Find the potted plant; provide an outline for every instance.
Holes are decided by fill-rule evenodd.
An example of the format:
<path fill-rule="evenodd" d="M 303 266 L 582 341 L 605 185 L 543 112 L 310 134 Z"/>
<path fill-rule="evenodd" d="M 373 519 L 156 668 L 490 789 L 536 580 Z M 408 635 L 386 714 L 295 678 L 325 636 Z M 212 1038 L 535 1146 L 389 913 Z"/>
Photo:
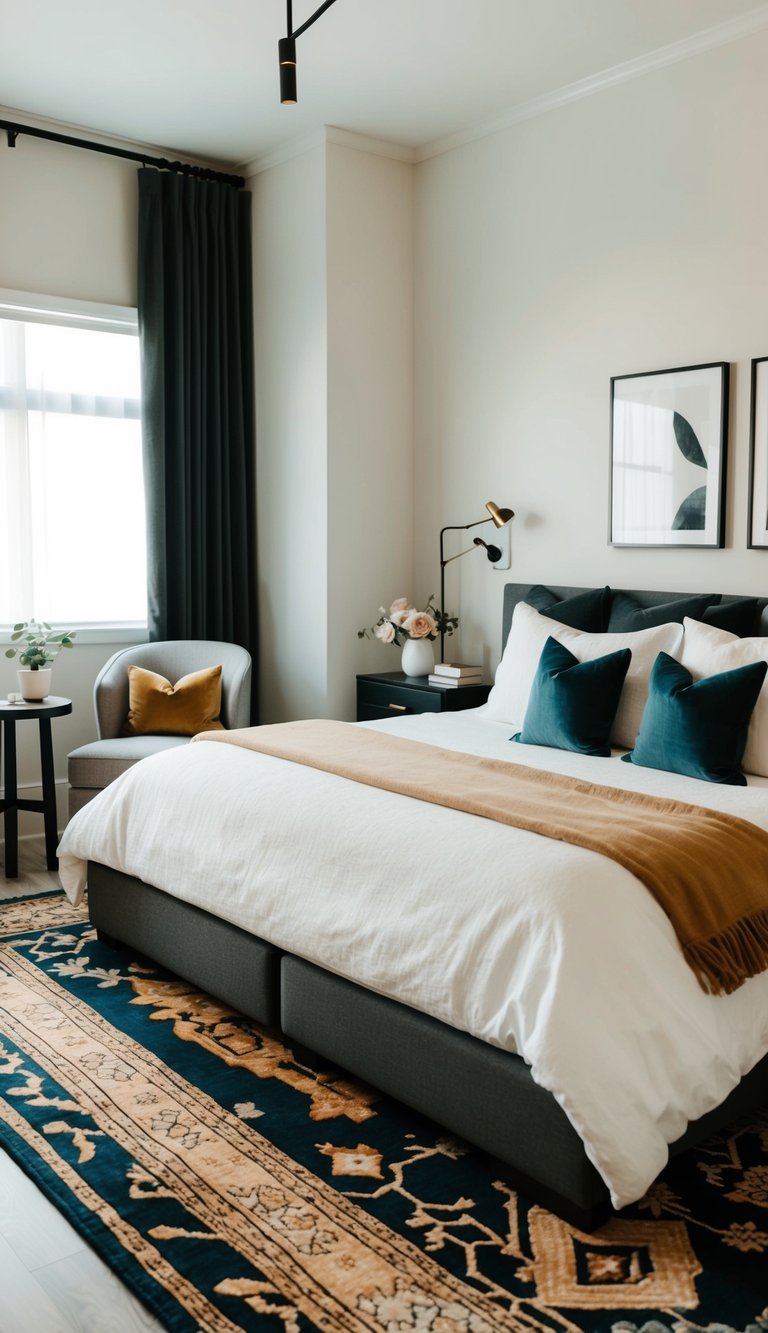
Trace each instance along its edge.
<path fill-rule="evenodd" d="M 55 660 L 62 648 L 71 648 L 77 631 L 54 631 L 48 622 L 39 622 L 33 619 L 15 624 L 10 637 L 12 643 L 18 646 L 6 648 L 5 657 L 12 658 L 18 655 L 21 666 L 17 673 L 22 698 L 27 701 L 40 701 L 49 695 L 52 671 L 47 664 Z"/>

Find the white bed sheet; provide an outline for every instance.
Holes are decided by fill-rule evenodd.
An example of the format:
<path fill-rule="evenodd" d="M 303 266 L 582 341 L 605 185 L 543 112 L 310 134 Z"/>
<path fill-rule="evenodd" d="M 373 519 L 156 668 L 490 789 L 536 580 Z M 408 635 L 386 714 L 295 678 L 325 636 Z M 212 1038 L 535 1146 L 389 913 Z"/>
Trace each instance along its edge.
<path fill-rule="evenodd" d="M 667 1146 L 694 1120 L 721 1102 L 768 1049 L 768 972 L 752 979 L 728 997 L 706 995 L 685 963 L 670 923 L 649 892 L 627 870 L 597 853 L 228 745 L 200 742 L 160 753 L 133 767 L 79 812 L 66 828 L 59 851 L 62 883 L 73 902 L 83 894 L 86 860 L 93 859 L 147 881 L 332 971 L 524 1057 L 536 1081 L 556 1095 L 619 1207 L 640 1198 L 667 1161 Z M 739 815 L 768 830 L 768 779 L 751 778 L 748 789 L 715 785 L 605 759 L 509 743 L 510 726 L 485 720 L 480 709 L 453 714 L 423 714 L 371 725 L 417 740 L 552 770 L 626 789 L 665 795 Z"/>

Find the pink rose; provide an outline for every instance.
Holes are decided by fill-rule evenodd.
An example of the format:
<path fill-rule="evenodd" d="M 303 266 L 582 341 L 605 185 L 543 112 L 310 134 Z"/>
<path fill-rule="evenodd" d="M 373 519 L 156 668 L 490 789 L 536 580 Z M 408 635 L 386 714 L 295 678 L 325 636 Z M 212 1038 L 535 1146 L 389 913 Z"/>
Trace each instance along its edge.
<path fill-rule="evenodd" d="M 412 612 L 412 608 L 407 608 L 392 611 L 390 613 L 389 618 L 394 625 L 400 627 L 409 614 Z"/>
<path fill-rule="evenodd" d="M 403 597 L 394 600 L 390 608 L 390 614 L 407 611 L 409 608 L 408 599 Z"/>
<path fill-rule="evenodd" d="M 384 643 L 388 644 L 393 642 L 395 638 L 395 630 L 392 624 L 387 621 L 380 625 L 376 626 L 374 632 L 376 637 Z"/>
<path fill-rule="evenodd" d="M 405 620 L 402 627 L 412 638 L 416 639 L 437 634 L 437 624 L 433 617 L 426 612 L 413 611 Z"/>

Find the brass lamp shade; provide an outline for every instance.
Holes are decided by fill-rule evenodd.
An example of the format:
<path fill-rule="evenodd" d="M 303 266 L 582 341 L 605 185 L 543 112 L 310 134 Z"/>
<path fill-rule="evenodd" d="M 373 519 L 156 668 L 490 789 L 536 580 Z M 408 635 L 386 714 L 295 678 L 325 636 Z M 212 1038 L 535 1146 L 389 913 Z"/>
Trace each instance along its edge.
<path fill-rule="evenodd" d="M 485 506 L 489 513 L 493 522 L 498 529 L 504 526 L 514 517 L 514 511 L 508 508 L 500 508 L 492 501 L 488 501 Z"/>

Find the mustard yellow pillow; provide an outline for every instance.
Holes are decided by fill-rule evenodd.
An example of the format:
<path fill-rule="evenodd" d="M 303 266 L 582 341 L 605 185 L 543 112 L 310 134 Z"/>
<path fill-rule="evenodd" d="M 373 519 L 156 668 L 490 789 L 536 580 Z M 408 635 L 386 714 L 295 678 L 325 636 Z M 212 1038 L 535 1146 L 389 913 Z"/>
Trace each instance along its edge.
<path fill-rule="evenodd" d="M 149 734 L 165 734 L 189 736 L 205 730 L 224 729 L 219 717 L 221 706 L 221 664 L 185 675 L 173 686 L 161 675 L 135 665 L 128 665 L 129 683 L 129 713 L 121 734 L 127 736 Z"/>

